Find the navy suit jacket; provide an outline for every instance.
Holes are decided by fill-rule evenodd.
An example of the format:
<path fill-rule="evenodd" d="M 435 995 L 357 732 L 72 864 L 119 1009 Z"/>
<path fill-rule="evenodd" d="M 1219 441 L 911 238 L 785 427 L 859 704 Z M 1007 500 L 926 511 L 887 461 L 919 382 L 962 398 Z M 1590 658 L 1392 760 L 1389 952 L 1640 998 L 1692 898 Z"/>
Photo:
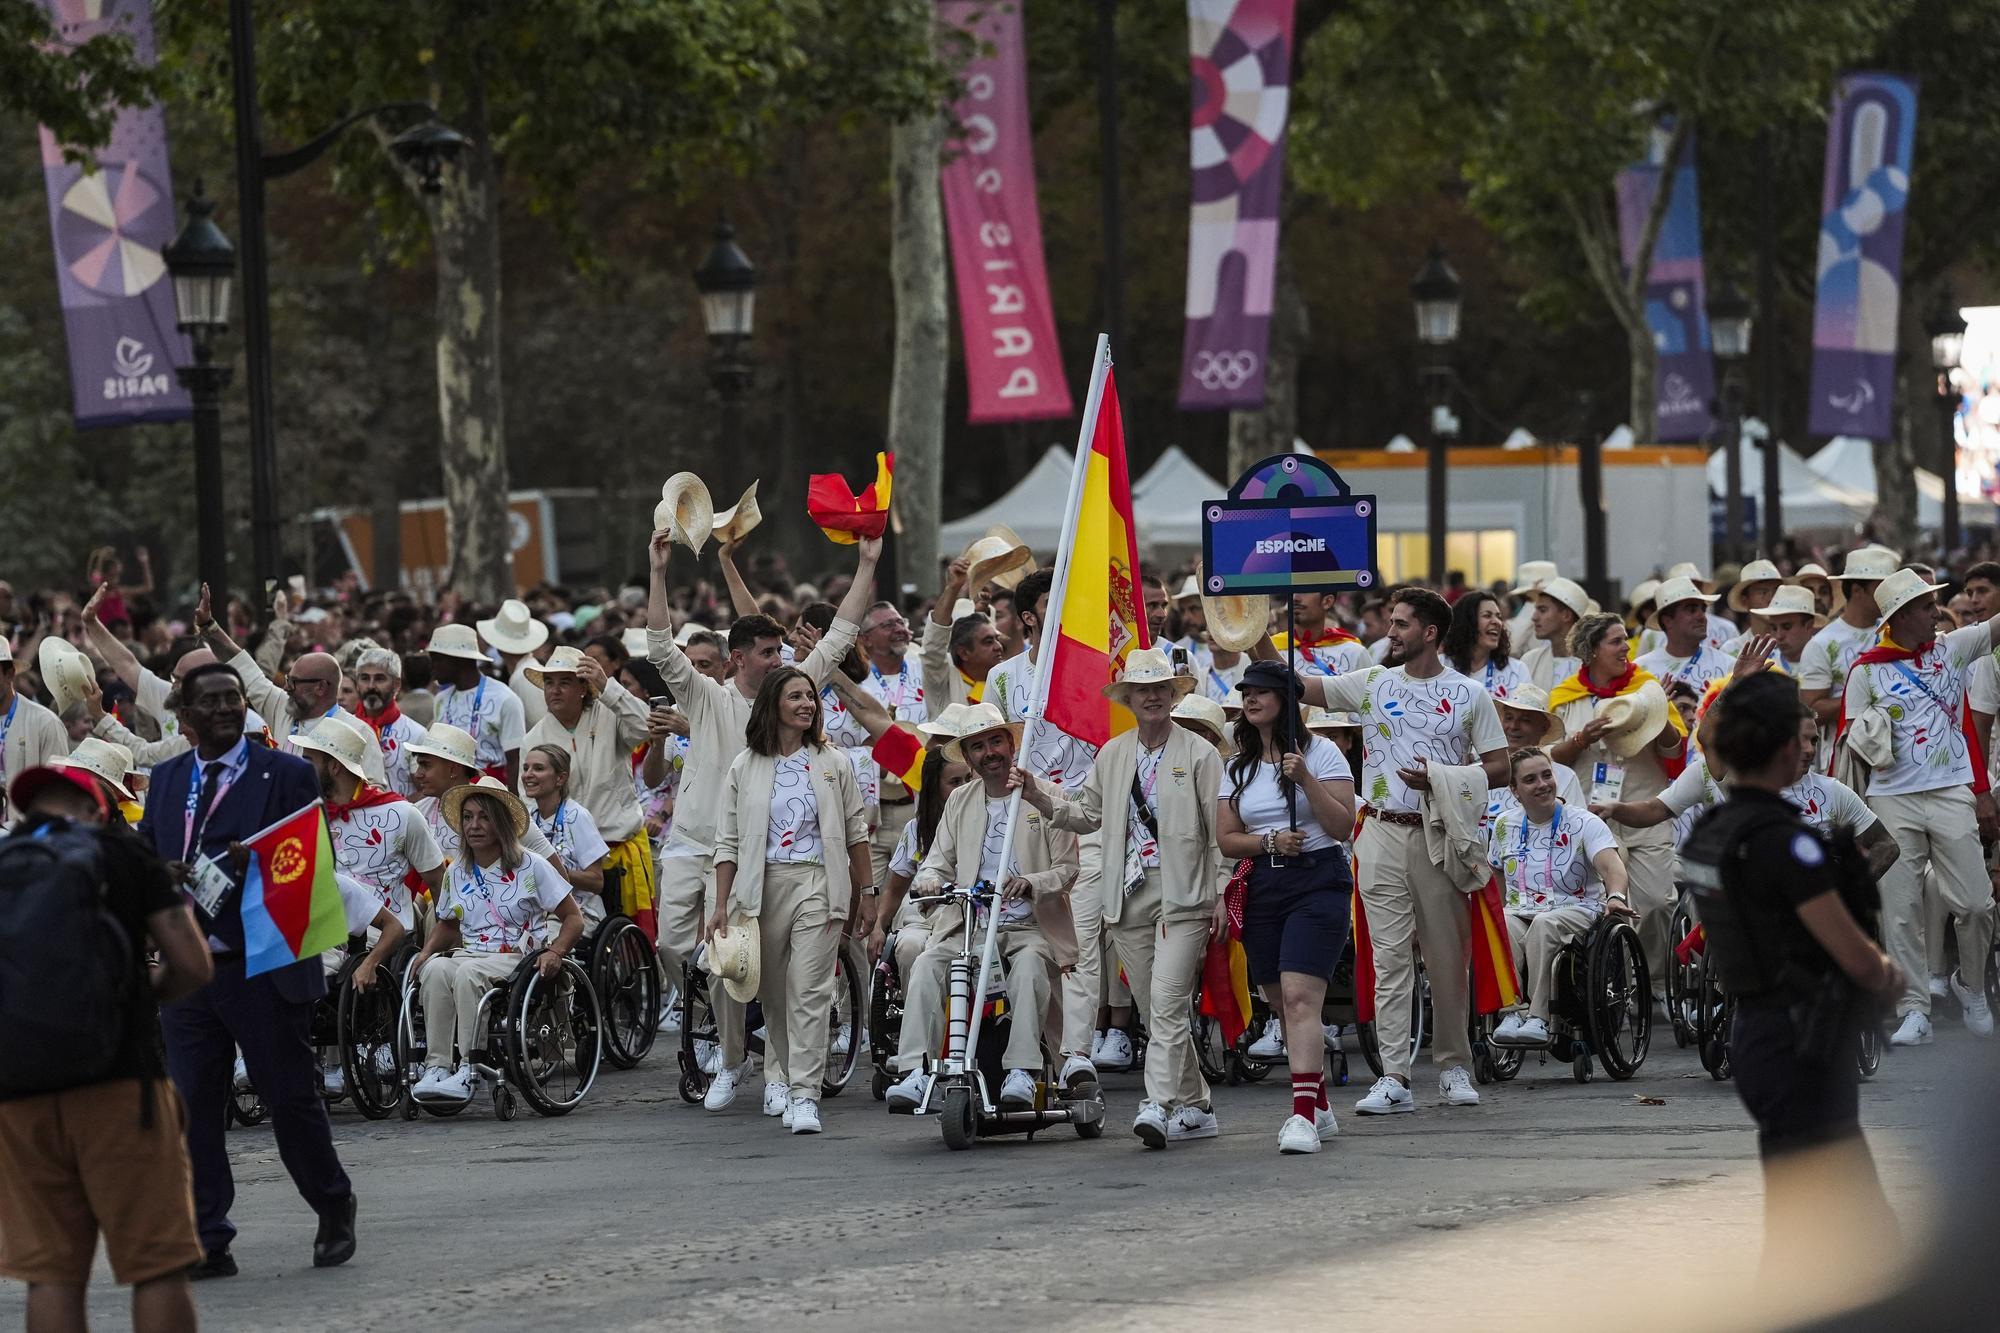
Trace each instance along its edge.
<path fill-rule="evenodd" d="M 245 771 L 210 811 L 197 848 L 185 848 L 187 799 L 191 784 L 198 782 L 198 757 L 192 748 L 153 768 L 139 831 L 165 861 L 192 861 L 204 853 L 228 869 L 226 853 L 230 842 L 240 842 L 320 798 L 315 772 L 307 761 L 249 741 Z M 283 997 L 295 1003 L 313 1001 L 326 993 L 322 964 L 317 955 L 266 974 Z M 234 950 L 243 950 L 243 929 L 240 917 L 242 874 L 230 871 L 237 887 L 212 921 L 196 910 L 205 930 Z"/>

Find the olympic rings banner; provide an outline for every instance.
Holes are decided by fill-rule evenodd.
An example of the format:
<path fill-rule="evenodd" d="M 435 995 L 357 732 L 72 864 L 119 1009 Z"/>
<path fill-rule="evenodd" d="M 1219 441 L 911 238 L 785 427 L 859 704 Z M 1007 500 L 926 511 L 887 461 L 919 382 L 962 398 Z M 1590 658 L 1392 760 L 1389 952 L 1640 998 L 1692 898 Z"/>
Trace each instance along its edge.
<path fill-rule="evenodd" d="M 995 6 L 988 0 L 949 0 L 938 7 L 942 20 L 970 34 L 980 53 L 963 68 L 964 94 L 952 109 L 961 134 L 948 148 L 941 179 L 966 361 L 970 422 L 978 424 L 1065 417 L 1073 411 L 1060 356 L 1044 261 L 1027 105 L 1023 19 L 1020 5 Z"/>
<path fill-rule="evenodd" d="M 1622 262 L 1629 273 L 1661 180 L 1669 180 L 1672 193 L 1654 246 L 1644 291 L 1644 314 L 1658 350 L 1656 382 L 1656 436 L 1660 442 L 1705 440 L 1714 425 L 1709 405 L 1716 391 L 1706 310 L 1706 294 L 1693 134 L 1688 135 L 1669 176 L 1661 164 L 1672 124 L 1662 124 L 1646 160 L 1618 173 L 1616 184 Z"/>
<path fill-rule="evenodd" d="M 1188 0 L 1192 95 L 1191 142 L 1192 181 L 1185 338 L 1179 405 L 1184 410 L 1258 409 L 1265 401 L 1265 373 L 1278 247 L 1293 23 L 1293 0 Z"/>
<path fill-rule="evenodd" d="M 1902 256 L 1917 107 L 1917 85 L 1914 79 L 1895 74 L 1865 72 L 1842 75 L 1836 85 L 1826 154 L 1821 227 L 1819 233 L 1809 429 L 1813 434 L 1887 439 L 1892 429 Z"/>
<path fill-rule="evenodd" d="M 186 338 L 177 331 L 171 284 L 161 252 L 175 237 L 175 219 L 165 125 L 159 106 L 123 109 L 92 173 L 64 161 L 61 146 L 45 128 L 40 135 L 54 253 L 69 352 L 75 421 L 78 428 L 188 419 L 192 403 L 175 378 L 175 366 L 192 360 Z M 155 48 L 149 0 L 42 0 L 61 41 L 76 46 L 104 32 L 121 29 L 129 35 L 141 60 L 151 63 Z"/>

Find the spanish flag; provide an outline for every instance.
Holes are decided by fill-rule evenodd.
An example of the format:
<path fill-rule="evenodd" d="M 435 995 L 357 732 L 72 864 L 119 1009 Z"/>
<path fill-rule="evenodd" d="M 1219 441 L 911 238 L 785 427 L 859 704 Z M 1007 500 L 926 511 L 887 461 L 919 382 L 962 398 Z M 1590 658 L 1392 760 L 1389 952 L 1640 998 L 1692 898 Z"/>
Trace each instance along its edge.
<path fill-rule="evenodd" d="M 1072 738 L 1097 746 L 1136 725 L 1128 711 L 1106 699 L 1101 690 L 1115 679 L 1132 647 L 1148 647 L 1148 630 L 1138 589 L 1138 555 L 1120 409 L 1108 355 L 1101 351 L 1103 380 L 1089 453 L 1077 461 L 1086 470 L 1080 499 L 1062 543 L 1067 569 L 1059 581 L 1064 591 L 1052 650 L 1051 681 L 1043 718 Z"/>
<path fill-rule="evenodd" d="M 809 477 L 807 504 L 809 516 L 830 540 L 840 544 L 855 544 L 861 539 L 882 537 L 888 521 L 893 467 L 893 454 L 877 453 L 877 472 L 873 481 L 856 496 L 844 478 L 837 474 L 814 474 Z"/>
<path fill-rule="evenodd" d="M 899 780 L 913 792 L 920 791 L 925 757 L 924 743 L 913 730 L 899 724 L 893 724 L 871 745 L 870 756 L 889 775 Z"/>
<path fill-rule="evenodd" d="M 1490 1014 L 1519 1005 L 1523 1001 L 1509 937 L 1500 882 L 1496 875 L 1489 878 L 1482 890 L 1467 897 L 1470 926 L 1470 948 L 1473 983 L 1473 1011 L 1482 1014 Z"/>

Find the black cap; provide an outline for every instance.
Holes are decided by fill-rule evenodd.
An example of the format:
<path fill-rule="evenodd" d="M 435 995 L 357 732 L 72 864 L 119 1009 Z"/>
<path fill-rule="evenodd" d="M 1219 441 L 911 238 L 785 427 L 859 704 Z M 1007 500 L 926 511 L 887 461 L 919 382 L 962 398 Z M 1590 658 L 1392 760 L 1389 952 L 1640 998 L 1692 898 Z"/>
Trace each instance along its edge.
<path fill-rule="evenodd" d="M 1299 676 L 1279 660 L 1261 659 L 1251 662 L 1239 684 L 1239 688 L 1254 688 L 1283 692 L 1289 687 L 1295 697 L 1302 696 L 1303 688 Z"/>

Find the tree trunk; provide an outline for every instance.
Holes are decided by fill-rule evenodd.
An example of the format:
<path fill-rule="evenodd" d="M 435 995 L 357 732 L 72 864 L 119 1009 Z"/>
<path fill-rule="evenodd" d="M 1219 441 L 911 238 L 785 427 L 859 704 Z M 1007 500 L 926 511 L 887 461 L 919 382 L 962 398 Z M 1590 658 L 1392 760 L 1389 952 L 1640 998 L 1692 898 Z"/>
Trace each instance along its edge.
<path fill-rule="evenodd" d="M 1291 452 L 1298 437 L 1298 367 L 1310 335 L 1309 312 L 1287 250 L 1280 245 L 1274 277 L 1273 315 L 1266 358 L 1266 398 L 1262 410 L 1230 412 L 1226 483 L 1230 483 L 1265 457 Z"/>
<path fill-rule="evenodd" d="M 500 169 L 491 151 L 483 88 L 473 83 L 453 121 L 470 142 L 442 174 L 443 188 L 431 209 L 437 270 L 437 348 L 441 455 L 447 528 L 448 581 L 464 600 L 488 606 L 514 594 L 508 509 L 509 474 L 504 435 L 501 366 Z"/>
<path fill-rule="evenodd" d="M 1917 559 L 1920 533 L 1915 469 L 1920 466 L 1936 471 L 1938 452 L 1931 399 L 1936 385 L 1929 361 L 1929 342 L 1920 311 L 1929 308 L 1920 290 L 1905 289 L 1899 311 L 1897 398 L 1890 439 L 1871 441 L 1877 480 L 1876 538 L 1912 559 Z"/>
<path fill-rule="evenodd" d="M 898 560 L 900 578 L 928 596 L 939 588 L 938 539 L 942 486 L 942 462 L 949 339 L 944 228 L 938 174 L 945 122 L 936 114 L 911 118 L 892 130 L 892 274 L 896 322 L 887 440 L 895 456 L 894 504 L 901 521 Z"/>
<path fill-rule="evenodd" d="M 1636 443 L 1647 444 L 1657 443 L 1657 376 L 1658 350 L 1652 332 L 1648 329 L 1640 333 L 1628 333 L 1629 400 L 1628 405 L 1628 421 Z"/>

